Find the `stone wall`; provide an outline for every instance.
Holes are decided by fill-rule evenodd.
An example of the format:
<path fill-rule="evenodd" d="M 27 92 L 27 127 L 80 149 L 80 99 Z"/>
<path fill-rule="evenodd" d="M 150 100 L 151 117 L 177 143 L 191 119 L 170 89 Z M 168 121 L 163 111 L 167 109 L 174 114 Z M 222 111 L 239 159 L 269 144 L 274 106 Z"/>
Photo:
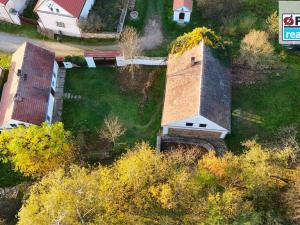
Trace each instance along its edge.
<path fill-rule="evenodd" d="M 207 131 L 201 130 L 183 129 L 169 128 L 168 133 L 169 136 L 176 136 L 185 137 L 202 138 L 220 138 L 222 133 L 220 132 Z"/>

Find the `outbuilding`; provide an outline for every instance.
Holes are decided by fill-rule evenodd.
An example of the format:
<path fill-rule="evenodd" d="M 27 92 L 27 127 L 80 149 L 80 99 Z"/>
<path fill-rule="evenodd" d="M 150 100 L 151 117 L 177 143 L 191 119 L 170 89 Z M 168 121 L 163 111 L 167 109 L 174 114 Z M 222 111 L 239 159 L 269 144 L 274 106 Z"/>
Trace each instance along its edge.
<path fill-rule="evenodd" d="M 193 0 L 174 0 L 173 5 L 173 12 L 174 10 L 173 20 L 177 22 L 178 23 L 189 23 L 190 21 L 192 11 L 193 7 Z"/>
<path fill-rule="evenodd" d="M 167 78 L 164 103 L 162 119 L 161 125 L 163 129 L 162 136 L 171 136 L 191 138 L 208 138 L 223 139 L 231 130 L 231 79 L 228 70 L 214 57 L 210 48 L 202 42 L 200 44 L 180 55 L 169 55 L 167 71 Z"/>

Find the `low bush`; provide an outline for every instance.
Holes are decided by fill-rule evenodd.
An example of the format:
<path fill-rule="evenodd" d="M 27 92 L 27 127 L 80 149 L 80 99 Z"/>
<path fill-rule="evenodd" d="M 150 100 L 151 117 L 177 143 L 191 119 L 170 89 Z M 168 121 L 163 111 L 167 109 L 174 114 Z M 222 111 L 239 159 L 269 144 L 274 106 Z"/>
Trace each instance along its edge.
<path fill-rule="evenodd" d="M 65 59 L 65 61 L 70 62 L 77 65 L 81 67 L 86 67 L 87 65 L 87 63 L 84 57 L 82 56 L 66 56 Z"/>

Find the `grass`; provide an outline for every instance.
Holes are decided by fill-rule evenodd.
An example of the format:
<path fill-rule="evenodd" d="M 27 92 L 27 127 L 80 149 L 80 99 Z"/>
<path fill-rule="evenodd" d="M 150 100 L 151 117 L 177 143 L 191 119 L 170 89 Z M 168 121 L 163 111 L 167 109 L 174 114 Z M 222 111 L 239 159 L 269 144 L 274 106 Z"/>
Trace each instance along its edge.
<path fill-rule="evenodd" d="M 232 134 L 227 138 L 227 142 L 231 150 L 237 152 L 241 152 L 241 147 L 240 142 L 257 136 L 262 142 L 272 139 L 273 134 L 282 127 L 292 125 L 296 125 L 300 135 L 300 94 L 300 67 L 298 63 L 300 59 L 300 55 L 295 53 L 290 53 L 287 58 L 285 64 L 288 68 L 278 76 L 274 75 L 264 81 L 249 87 L 234 88 L 233 91 L 232 109 L 234 114 L 232 120 Z M 243 111 L 242 115 L 235 116 L 237 110 Z"/>
<path fill-rule="evenodd" d="M 118 71 L 113 68 L 105 68 L 89 69 L 81 68 L 77 69 L 68 70 L 66 80 L 65 91 L 74 94 L 82 96 L 82 100 L 64 100 L 63 120 L 67 129 L 70 129 L 76 136 L 82 128 L 87 129 L 92 133 L 92 137 L 97 138 L 96 131 L 102 127 L 104 119 L 107 115 L 112 114 L 119 117 L 127 130 L 121 141 L 126 142 L 129 146 L 140 140 L 145 140 L 155 144 L 156 133 L 160 127 L 161 110 L 164 87 L 164 77 L 165 71 L 163 68 L 155 82 L 149 94 L 149 98 L 145 105 L 144 111 L 141 111 L 139 107 L 142 99 L 142 94 L 132 91 L 121 91 L 118 79 Z M 86 141 L 90 143 L 97 141 L 93 138 Z"/>
<path fill-rule="evenodd" d="M 2 22 L 0 22 L 0 32 L 4 32 L 20 36 L 36 39 L 41 39 L 47 41 L 51 41 L 55 42 L 55 40 L 50 39 L 40 34 L 35 27 L 31 25 L 25 24 L 21 26 L 13 24 Z M 116 44 L 118 40 L 112 39 L 85 39 L 73 37 L 63 36 L 62 42 L 65 43 L 75 44 L 82 45 L 109 45 Z"/>

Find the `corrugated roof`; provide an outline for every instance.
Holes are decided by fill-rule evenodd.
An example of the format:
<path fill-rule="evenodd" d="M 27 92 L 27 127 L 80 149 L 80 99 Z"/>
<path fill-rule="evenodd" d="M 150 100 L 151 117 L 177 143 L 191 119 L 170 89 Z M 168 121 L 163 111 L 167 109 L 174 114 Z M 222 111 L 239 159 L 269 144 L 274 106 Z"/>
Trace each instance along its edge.
<path fill-rule="evenodd" d="M 191 12 L 193 8 L 193 0 L 174 0 L 173 5 L 173 10 L 175 10 L 181 7 L 185 7 L 184 6 L 188 8 Z"/>
<path fill-rule="evenodd" d="M 21 46 L 19 50 L 14 54 L 12 64 L 9 73 L 8 80 L 4 87 L 0 104 L 0 125 L 3 125 L 11 119 L 39 125 L 45 120 L 48 105 L 48 101 L 50 92 L 53 69 L 55 57 L 55 54 L 44 49 L 36 46 L 30 43 L 24 43 L 25 47 Z M 21 71 L 20 76 L 18 76 L 18 71 Z M 22 62 L 17 62 L 17 60 L 22 60 Z"/>
<path fill-rule="evenodd" d="M 170 123 L 186 119 L 190 117 L 198 116 L 200 115 L 228 130 L 231 130 L 231 82 L 229 73 L 212 54 L 210 49 L 206 46 L 201 44 L 187 51 L 181 55 L 170 55 L 168 60 L 167 79 L 166 85 L 164 106 L 162 120 L 162 125 L 166 125 Z M 195 63 L 192 67 L 191 61 L 192 57 L 195 57 Z"/>

